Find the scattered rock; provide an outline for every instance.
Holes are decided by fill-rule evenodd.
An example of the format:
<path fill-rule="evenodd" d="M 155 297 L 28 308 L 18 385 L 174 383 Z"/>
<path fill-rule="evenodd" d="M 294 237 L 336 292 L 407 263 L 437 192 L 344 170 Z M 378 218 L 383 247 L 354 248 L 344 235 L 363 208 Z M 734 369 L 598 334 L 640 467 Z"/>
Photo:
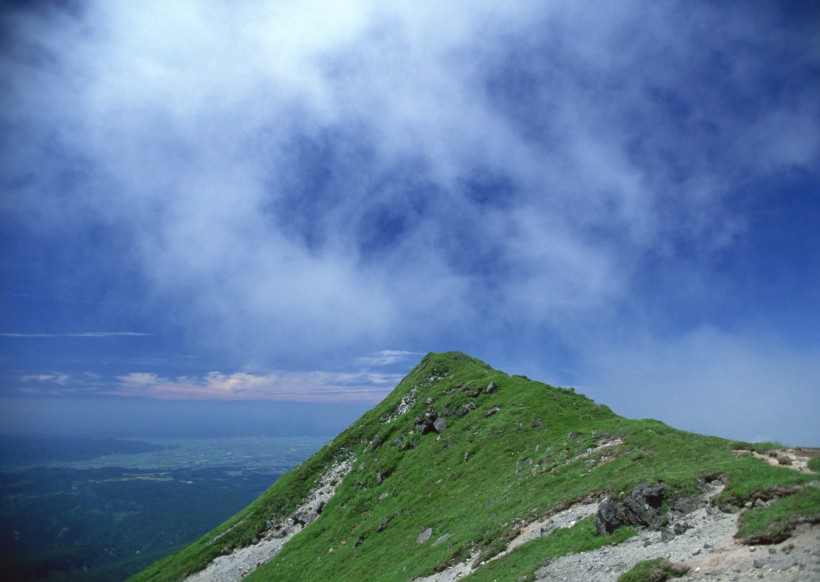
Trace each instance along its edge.
<path fill-rule="evenodd" d="M 533 422 L 531 426 L 533 427 L 531 428 L 536 428 L 542 425 L 542 419 L 540 418 L 536 418 Z"/>
<path fill-rule="evenodd" d="M 679 522 L 675 523 L 672 529 L 676 535 L 680 535 L 692 528 L 688 523 L 684 522 Z"/>
<path fill-rule="evenodd" d="M 497 385 L 492 382 L 490 382 L 486 388 L 484 392 L 488 394 L 493 392 L 497 389 Z"/>
<path fill-rule="evenodd" d="M 389 522 L 389 518 L 384 518 L 384 519 L 375 530 L 377 533 L 383 531 L 387 526 Z"/>
<path fill-rule="evenodd" d="M 576 440 L 579 436 L 579 434 L 575 432 L 570 432 L 567 437 L 567 440 L 570 441 Z"/>
<path fill-rule="evenodd" d="M 449 533 L 448 533 L 441 536 L 437 539 L 434 541 L 432 545 L 435 546 L 447 540 L 453 534 Z"/>
<path fill-rule="evenodd" d="M 433 426 L 434 430 L 438 433 L 440 433 L 446 428 L 447 424 L 445 419 L 440 417 L 434 421 Z"/>
<path fill-rule="evenodd" d="M 424 543 L 429 540 L 432 534 L 432 528 L 427 528 L 420 533 L 417 539 L 417 543 L 420 544 Z"/>
<path fill-rule="evenodd" d="M 489 417 L 499 412 L 500 408 L 496 406 L 495 406 L 488 410 L 485 416 Z"/>
<path fill-rule="evenodd" d="M 376 484 L 379 485 L 384 481 L 384 477 L 381 472 L 377 472 L 376 475 Z"/>
<path fill-rule="evenodd" d="M 456 414 L 460 417 L 464 416 L 472 410 L 476 408 L 476 404 L 472 402 L 468 402 L 468 403 L 458 410 Z"/>

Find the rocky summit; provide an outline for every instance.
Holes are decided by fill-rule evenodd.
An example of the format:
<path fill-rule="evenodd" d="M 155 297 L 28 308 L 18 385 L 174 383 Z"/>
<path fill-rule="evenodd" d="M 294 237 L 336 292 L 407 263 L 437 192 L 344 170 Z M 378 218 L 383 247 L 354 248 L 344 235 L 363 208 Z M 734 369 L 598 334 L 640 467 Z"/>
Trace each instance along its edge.
<path fill-rule="evenodd" d="M 462 353 L 435 353 L 426 355 L 387 398 L 299 466 L 285 475 L 246 509 L 189 546 L 151 566 L 133 580 L 439 581 L 468 580 L 663 580 L 673 577 L 692 580 L 820 580 L 820 450 L 786 449 L 774 443 L 745 443 L 684 432 L 653 420 L 628 420 L 573 390 L 554 387 L 519 376 L 510 376 Z"/>

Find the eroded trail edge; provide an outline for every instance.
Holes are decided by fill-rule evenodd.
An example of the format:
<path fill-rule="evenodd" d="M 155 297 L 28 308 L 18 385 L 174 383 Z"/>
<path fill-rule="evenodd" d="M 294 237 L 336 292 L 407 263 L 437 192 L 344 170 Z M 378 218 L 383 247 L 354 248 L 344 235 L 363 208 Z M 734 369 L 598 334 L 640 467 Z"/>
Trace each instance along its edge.
<path fill-rule="evenodd" d="M 325 504 L 335 493 L 337 487 L 352 468 L 353 461 L 349 459 L 333 464 L 321 478 L 319 483 L 302 503 L 288 518 L 272 524 L 265 536 L 253 545 L 235 549 L 229 554 L 217 557 L 204 569 L 185 578 L 185 582 L 239 582 L 259 567 L 269 561 L 277 555 L 288 541 L 313 521 L 318 519 Z"/>

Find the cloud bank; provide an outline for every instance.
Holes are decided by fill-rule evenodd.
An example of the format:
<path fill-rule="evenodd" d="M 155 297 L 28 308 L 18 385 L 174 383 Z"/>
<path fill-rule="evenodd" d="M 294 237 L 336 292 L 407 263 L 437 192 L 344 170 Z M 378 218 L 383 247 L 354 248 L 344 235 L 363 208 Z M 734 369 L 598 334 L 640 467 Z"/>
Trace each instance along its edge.
<path fill-rule="evenodd" d="M 724 279 L 722 262 L 751 236 L 747 207 L 760 186 L 792 176 L 815 176 L 820 147 L 815 72 L 820 56 L 811 35 L 817 12 L 793 13 L 775 2 L 746 7 L 706 2 L 667 3 L 393 2 L 354 1 L 336 4 L 307 1 L 270 3 L 173 2 L 45 4 L 4 14 L 3 77 L 3 216 L 30 235 L 85 249 L 105 245 L 81 270 L 92 281 L 126 269 L 134 278 L 111 284 L 156 325 L 186 330 L 188 342 L 227 355 L 237 367 L 285 361 L 308 367 L 331 354 L 353 357 L 392 345 L 420 351 L 456 348 L 514 363 L 541 358 L 548 373 L 568 351 L 578 360 L 589 359 L 589 337 L 616 344 L 623 327 L 673 348 L 702 324 L 752 330 L 746 313 L 727 323 L 721 307 L 740 282 Z M 153 390 L 254 391 L 258 379 L 231 374 L 178 381 L 157 372 L 151 383 L 123 383 Z M 273 394 L 282 378 L 259 379 Z"/>

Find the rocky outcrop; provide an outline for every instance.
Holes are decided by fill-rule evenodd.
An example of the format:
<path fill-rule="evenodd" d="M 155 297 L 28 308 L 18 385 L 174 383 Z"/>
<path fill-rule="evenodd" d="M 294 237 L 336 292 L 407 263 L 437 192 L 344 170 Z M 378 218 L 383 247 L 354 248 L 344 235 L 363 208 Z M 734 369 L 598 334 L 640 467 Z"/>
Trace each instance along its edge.
<path fill-rule="evenodd" d="M 654 485 L 636 488 L 629 496 L 617 499 L 610 497 L 606 498 L 599 506 L 596 518 L 596 525 L 601 534 L 607 534 L 624 525 L 643 526 L 651 527 L 656 529 L 666 525 L 666 519 L 661 513 L 661 507 L 666 489 L 666 484 L 659 483 Z"/>
<path fill-rule="evenodd" d="M 428 409 L 422 416 L 417 416 L 413 423 L 419 428 L 422 435 L 432 432 L 441 433 L 446 428 L 447 424 L 445 419 L 432 409 Z"/>

